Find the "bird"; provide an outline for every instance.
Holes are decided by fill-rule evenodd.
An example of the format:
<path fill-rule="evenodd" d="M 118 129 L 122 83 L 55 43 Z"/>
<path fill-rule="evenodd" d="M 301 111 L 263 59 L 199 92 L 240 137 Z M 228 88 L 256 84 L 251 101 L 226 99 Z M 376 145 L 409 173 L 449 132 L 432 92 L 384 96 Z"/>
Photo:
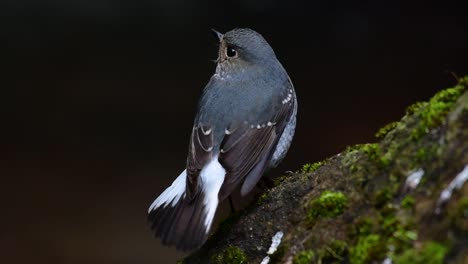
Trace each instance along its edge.
<path fill-rule="evenodd" d="M 203 90 L 189 140 L 188 153 L 185 170 L 154 201 L 148 208 L 148 219 L 155 236 L 161 239 L 163 245 L 175 246 L 177 250 L 186 251 L 198 249 L 207 241 L 218 205 L 240 187 L 240 193 L 243 197 L 252 190 L 265 172 L 271 168 L 276 167 L 285 156 L 291 144 L 296 125 L 297 103 L 295 90 L 287 72 L 277 58 L 272 48 L 260 33 L 248 28 L 237 28 L 223 34 L 213 29 L 213 31 L 219 42 L 218 57 L 216 61 L 216 70 Z"/>

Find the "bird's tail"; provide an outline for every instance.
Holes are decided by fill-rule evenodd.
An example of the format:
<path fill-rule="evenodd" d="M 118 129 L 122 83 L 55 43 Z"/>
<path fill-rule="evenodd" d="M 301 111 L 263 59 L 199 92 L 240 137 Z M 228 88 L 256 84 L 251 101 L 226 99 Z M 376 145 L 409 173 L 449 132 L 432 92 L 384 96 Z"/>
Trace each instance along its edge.
<path fill-rule="evenodd" d="M 185 251 L 195 249 L 201 246 L 206 240 L 208 236 L 218 204 L 218 193 L 212 196 L 212 192 L 206 192 L 204 187 L 194 199 L 189 200 L 185 193 L 186 185 L 186 171 L 184 170 L 178 177 L 151 205 L 148 212 L 148 218 L 155 236 L 160 238 L 163 244 L 169 246 L 176 246 L 177 249 Z"/>

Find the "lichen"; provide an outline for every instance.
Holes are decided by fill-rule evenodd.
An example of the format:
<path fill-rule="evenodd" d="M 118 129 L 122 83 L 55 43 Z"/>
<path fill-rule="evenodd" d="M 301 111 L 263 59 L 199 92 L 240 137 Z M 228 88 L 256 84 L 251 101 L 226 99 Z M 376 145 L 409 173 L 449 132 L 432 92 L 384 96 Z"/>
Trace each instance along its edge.
<path fill-rule="evenodd" d="M 304 250 L 295 255 L 293 259 L 293 264 L 310 264 L 313 260 L 315 256 L 315 255 L 314 251 L 310 250 Z"/>
<path fill-rule="evenodd" d="M 220 253 L 218 254 L 213 255 L 211 259 L 214 264 L 241 264 L 248 263 L 247 257 L 245 253 L 239 248 L 235 246 L 229 246 Z"/>
<path fill-rule="evenodd" d="M 411 248 L 403 252 L 402 254 L 393 256 L 392 259 L 393 263 L 398 264 L 436 264 L 443 263 L 444 257 L 448 251 L 448 247 L 439 243 L 433 241 L 429 241 L 424 244 L 422 248 L 418 249 L 414 248 Z"/>
<path fill-rule="evenodd" d="M 316 218 L 320 217 L 329 218 L 335 217 L 342 214 L 345 208 L 347 203 L 347 199 L 345 195 L 341 192 L 325 191 L 317 198 L 309 202 L 307 206 L 308 210 L 307 218 L 309 222 L 313 222 Z"/>

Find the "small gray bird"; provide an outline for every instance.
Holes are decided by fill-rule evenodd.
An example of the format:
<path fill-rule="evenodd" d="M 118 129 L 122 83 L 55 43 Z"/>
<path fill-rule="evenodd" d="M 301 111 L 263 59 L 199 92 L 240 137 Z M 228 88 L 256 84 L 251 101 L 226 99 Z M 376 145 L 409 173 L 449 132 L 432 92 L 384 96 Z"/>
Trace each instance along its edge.
<path fill-rule="evenodd" d="M 238 185 L 243 196 L 252 190 L 266 170 L 277 165 L 284 157 L 291 143 L 296 123 L 297 102 L 293 85 L 286 71 L 277 59 L 273 50 L 264 38 L 258 33 L 250 29 L 234 29 L 224 34 L 214 31 L 219 39 L 219 50 L 216 71 L 204 89 L 195 119 L 190 139 L 186 169 L 175 180 L 151 205 L 148 211 L 152 229 L 165 245 L 174 246 L 180 250 L 190 250 L 198 248 L 206 241 L 210 231 L 218 204 L 229 196 Z"/>

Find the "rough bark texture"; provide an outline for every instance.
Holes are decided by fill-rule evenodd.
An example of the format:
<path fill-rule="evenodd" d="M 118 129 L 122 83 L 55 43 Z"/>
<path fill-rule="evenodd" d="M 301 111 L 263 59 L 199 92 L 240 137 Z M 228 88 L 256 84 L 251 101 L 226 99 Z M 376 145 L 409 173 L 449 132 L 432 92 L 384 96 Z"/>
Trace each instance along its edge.
<path fill-rule="evenodd" d="M 351 147 L 337 155 L 319 163 L 305 165 L 301 171 L 280 178 L 276 186 L 263 194 L 245 210 L 225 220 L 202 248 L 185 259 L 182 263 L 260 263 L 266 256 L 274 235 L 280 230 L 285 234 L 275 254 L 269 255 L 270 263 L 383 263 L 383 261 L 397 263 L 468 263 L 468 184 L 461 184 L 454 189 L 451 197 L 444 202 L 439 201 L 441 194 L 468 164 L 468 77 L 464 77 L 455 87 L 441 91 L 427 102 L 420 102 L 410 106 L 401 121 L 392 123 L 380 130 L 377 135 L 380 139 L 380 143 L 366 144 Z M 417 176 L 423 172 L 418 185 Z"/>

